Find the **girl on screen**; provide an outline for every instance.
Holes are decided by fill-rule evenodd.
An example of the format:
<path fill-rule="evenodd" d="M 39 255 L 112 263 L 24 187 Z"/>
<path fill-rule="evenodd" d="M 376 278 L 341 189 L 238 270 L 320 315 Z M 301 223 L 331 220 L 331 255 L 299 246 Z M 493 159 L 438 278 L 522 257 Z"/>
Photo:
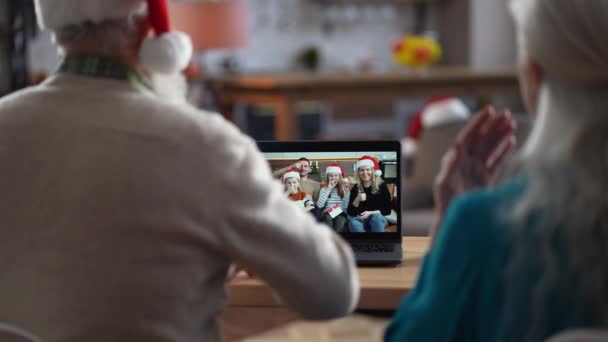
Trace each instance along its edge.
<path fill-rule="evenodd" d="M 326 167 L 326 177 L 324 185 L 321 189 L 319 194 L 319 198 L 317 202 L 317 207 L 322 210 L 322 216 L 323 220 L 328 226 L 333 228 L 337 232 L 343 232 L 348 219 L 346 215 L 346 210 L 348 207 L 350 196 L 348 180 L 341 165 L 334 163 Z"/>
<path fill-rule="evenodd" d="M 388 221 L 385 216 L 391 214 L 391 197 L 387 186 L 381 177 L 382 172 L 379 168 L 378 162 L 371 156 L 363 156 L 356 162 L 356 183 L 351 190 L 348 208 L 348 215 L 352 218 L 348 221 L 349 231 L 353 233 L 376 232 L 383 232 L 388 225 Z"/>
<path fill-rule="evenodd" d="M 300 181 L 300 175 L 298 170 L 294 169 L 289 169 L 282 175 L 282 180 L 284 184 L 284 190 L 289 200 L 293 201 L 297 206 L 302 208 L 308 212 L 314 209 L 315 207 L 313 200 L 311 195 L 301 190 Z"/>

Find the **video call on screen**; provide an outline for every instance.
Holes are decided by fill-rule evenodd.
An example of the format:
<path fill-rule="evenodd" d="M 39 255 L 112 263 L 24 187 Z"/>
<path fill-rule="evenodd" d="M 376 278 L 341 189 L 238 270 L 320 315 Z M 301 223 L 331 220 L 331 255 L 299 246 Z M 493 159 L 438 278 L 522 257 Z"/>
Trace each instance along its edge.
<path fill-rule="evenodd" d="M 295 206 L 307 212 L 320 222 L 341 234 L 374 233 L 384 233 L 397 232 L 397 216 L 399 212 L 397 154 L 392 151 L 362 151 L 360 152 L 280 152 L 264 153 L 274 176 L 283 183 L 284 194 Z M 375 178 L 367 188 L 362 180 L 356 167 L 358 160 L 364 156 L 372 156 L 377 162 L 382 175 L 375 175 L 375 170 L 371 170 Z M 335 164 L 341 165 L 345 177 L 327 174 L 325 170 L 336 170 Z M 356 207 L 355 205 L 358 194 L 362 192 Z M 305 157 L 310 163 L 298 160 Z M 296 168 L 303 163 L 308 165 L 304 167 Z"/>

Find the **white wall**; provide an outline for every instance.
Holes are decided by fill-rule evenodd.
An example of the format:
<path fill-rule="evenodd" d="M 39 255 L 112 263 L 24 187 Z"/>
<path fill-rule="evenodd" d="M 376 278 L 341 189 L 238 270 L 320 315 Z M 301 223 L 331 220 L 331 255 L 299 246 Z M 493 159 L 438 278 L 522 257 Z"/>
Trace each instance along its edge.
<path fill-rule="evenodd" d="M 324 57 L 322 69 L 331 70 L 344 68 L 353 70 L 363 59 L 370 59 L 377 70 L 387 70 L 396 68 L 391 59 L 391 45 L 394 39 L 411 30 L 413 23 L 413 12 L 411 6 L 365 5 L 321 6 L 319 1 L 303 0 L 249 0 L 250 10 L 250 43 L 247 48 L 233 51 L 218 50 L 206 52 L 204 59 L 208 71 L 217 73 L 221 59 L 229 55 L 235 56 L 244 71 L 278 71 L 287 70 L 292 66 L 294 58 L 303 47 L 315 45 L 320 48 Z M 512 23 L 505 0 L 451 0 L 439 5 L 430 12 L 430 29 L 437 29 L 442 22 L 446 29 L 440 32 L 445 35 L 446 58 L 449 62 L 477 67 L 502 67 L 515 65 L 515 42 Z M 30 45 L 30 64 L 33 71 L 52 70 L 58 59 L 55 49 L 52 45 L 48 34 L 43 34 Z M 332 23 L 332 30 L 323 30 L 326 22 Z"/>
<path fill-rule="evenodd" d="M 508 9 L 508 1 L 502 0 L 474 0 L 471 7 L 472 13 L 472 38 L 471 65 L 475 67 L 502 67 L 515 65 L 516 59 L 514 25 Z"/>
<path fill-rule="evenodd" d="M 321 6 L 318 1 L 302 0 L 250 0 L 251 16 L 251 39 L 249 47 L 236 53 L 236 56 L 246 70 L 262 70 L 266 69 L 281 70 L 287 69 L 292 65 L 294 56 L 305 46 L 315 45 L 320 48 L 324 57 L 323 69 L 354 68 L 364 59 L 370 59 L 375 67 L 382 70 L 393 67 L 390 50 L 393 40 L 411 29 L 413 12 L 411 6 L 372 5 Z M 214 65 L 225 53 L 219 51 L 210 53 L 208 57 L 209 64 Z M 324 22 L 332 22 L 330 30 L 324 31 Z"/>
<path fill-rule="evenodd" d="M 509 67 L 515 64 L 515 37 L 513 24 L 507 6 L 508 0 L 450 0 L 440 2 L 438 6 L 439 22 L 442 43 L 445 50 L 444 60 L 447 64 L 460 65 L 478 68 Z"/>
<path fill-rule="evenodd" d="M 371 59 L 376 69 L 383 70 L 394 68 L 391 58 L 391 47 L 393 40 L 411 29 L 413 12 L 410 6 L 377 5 L 321 6 L 318 1 L 302 0 L 249 0 L 251 40 L 247 48 L 236 51 L 210 51 L 204 57 L 206 66 L 213 72 L 219 70 L 218 64 L 225 56 L 233 54 L 245 71 L 287 70 L 291 67 L 295 55 L 304 47 L 312 45 L 319 46 L 324 57 L 322 69 L 355 68 L 362 59 Z M 45 34 L 32 43 L 30 51 L 30 61 L 33 70 L 51 70 L 57 60 L 57 55 L 50 41 L 49 35 Z M 324 31 L 324 24 L 327 20 L 333 23 L 331 31 Z M 434 25 L 434 19 L 431 15 L 431 24 Z"/>

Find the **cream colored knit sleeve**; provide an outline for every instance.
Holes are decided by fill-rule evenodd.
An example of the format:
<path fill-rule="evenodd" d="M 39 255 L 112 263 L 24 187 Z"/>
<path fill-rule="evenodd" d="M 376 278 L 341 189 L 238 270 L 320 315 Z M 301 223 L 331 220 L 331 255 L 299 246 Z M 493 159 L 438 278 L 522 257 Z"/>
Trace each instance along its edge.
<path fill-rule="evenodd" d="M 348 314 L 355 308 L 359 295 L 358 275 L 352 250 L 342 238 L 327 227 L 316 222 L 312 216 L 297 208 L 285 198 L 280 183 L 272 178 L 270 168 L 252 140 L 242 134 L 230 124 L 219 118 L 207 123 L 204 131 L 206 150 L 210 158 L 201 162 L 201 177 L 214 180 L 204 185 L 207 196 L 214 194 L 214 200 L 207 199 L 204 204 L 205 222 L 201 222 L 201 229 L 213 229 L 213 238 L 230 259 L 248 268 L 274 288 L 286 304 L 309 319 L 328 319 Z"/>

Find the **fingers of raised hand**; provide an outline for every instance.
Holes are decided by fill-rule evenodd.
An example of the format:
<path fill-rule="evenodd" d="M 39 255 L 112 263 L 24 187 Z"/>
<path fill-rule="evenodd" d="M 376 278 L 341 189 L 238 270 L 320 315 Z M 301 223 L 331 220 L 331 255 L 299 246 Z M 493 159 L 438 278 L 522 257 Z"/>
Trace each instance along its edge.
<path fill-rule="evenodd" d="M 474 118 L 462 131 L 459 135 L 454 145 L 457 154 L 461 160 L 469 159 L 469 162 L 487 164 L 490 159 L 495 155 L 499 155 L 498 151 L 502 152 L 507 140 L 513 140 L 516 124 L 509 111 L 506 111 L 497 114 L 492 107 L 487 107 Z M 497 161 L 502 161 L 502 158 L 493 158 Z M 508 153 L 503 155 L 505 157 Z"/>
<path fill-rule="evenodd" d="M 492 119 L 496 115 L 495 111 L 493 107 L 488 106 L 484 108 L 481 112 L 477 113 L 474 117 L 459 134 L 454 145 L 458 146 L 462 145 L 466 146 L 470 146 L 475 143 L 483 132 L 486 126 Z"/>
<path fill-rule="evenodd" d="M 479 136 L 479 141 L 475 142 L 475 146 L 471 146 L 471 151 L 474 151 L 480 159 L 487 160 L 508 140 L 514 137 L 514 133 L 516 128 L 516 124 L 509 112 L 505 111 L 494 118 L 488 123 L 482 135 Z"/>
<path fill-rule="evenodd" d="M 504 137 L 500 144 L 498 145 L 492 154 L 488 159 L 485 166 L 490 173 L 494 173 L 496 170 L 504 161 L 513 149 L 516 144 L 516 138 L 513 136 Z"/>
<path fill-rule="evenodd" d="M 448 150 L 444 155 L 441 162 L 441 166 L 439 172 L 436 177 L 435 181 L 436 185 L 441 185 L 445 183 L 447 179 L 454 175 L 455 172 L 463 155 L 461 151 L 462 149 L 457 146 L 455 146 Z"/>

